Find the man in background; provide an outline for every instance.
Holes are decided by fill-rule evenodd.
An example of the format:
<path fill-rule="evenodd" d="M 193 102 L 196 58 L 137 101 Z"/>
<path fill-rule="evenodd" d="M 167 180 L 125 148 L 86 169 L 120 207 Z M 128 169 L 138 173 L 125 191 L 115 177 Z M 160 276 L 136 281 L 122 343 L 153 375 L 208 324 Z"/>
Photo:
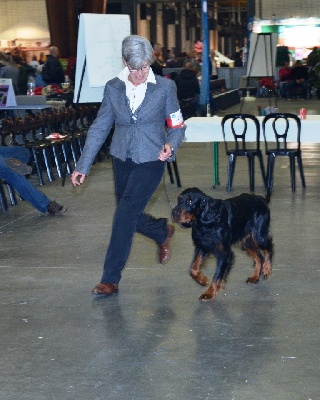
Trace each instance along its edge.
<path fill-rule="evenodd" d="M 59 51 L 57 47 L 53 46 L 49 48 L 50 53 L 47 57 L 46 61 L 42 67 L 41 76 L 46 85 L 63 83 L 65 79 L 64 74 L 64 72 L 60 61 L 58 57 L 59 55 Z"/>
<path fill-rule="evenodd" d="M 307 67 L 303 65 L 302 61 L 301 60 L 297 60 L 294 67 L 292 68 L 291 77 L 291 81 L 289 85 L 290 91 L 291 92 L 293 96 L 297 97 L 298 92 L 298 88 L 300 91 L 300 97 L 304 99 L 307 99 L 308 82 L 309 76 L 309 72 Z"/>

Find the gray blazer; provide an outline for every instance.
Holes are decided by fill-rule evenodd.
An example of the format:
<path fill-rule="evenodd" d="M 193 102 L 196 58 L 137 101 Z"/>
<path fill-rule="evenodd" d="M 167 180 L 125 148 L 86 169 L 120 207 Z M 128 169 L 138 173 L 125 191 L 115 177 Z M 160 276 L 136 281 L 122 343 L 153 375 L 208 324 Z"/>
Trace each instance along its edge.
<path fill-rule="evenodd" d="M 115 127 L 110 150 L 111 155 L 125 161 L 130 146 L 132 160 L 136 163 L 140 163 L 157 160 L 159 152 L 164 143 L 169 143 L 176 153 L 184 137 L 186 127 L 174 128 L 165 128 L 165 121 L 171 113 L 177 112 L 180 108 L 176 93 L 176 84 L 170 79 L 155 75 L 156 83 L 148 83 L 145 97 L 138 111 L 136 120 L 132 118 L 132 114 L 127 100 L 125 83 L 118 78 L 108 81 L 105 87 L 103 99 L 97 117 L 89 129 L 84 149 L 75 169 L 78 172 L 88 175 L 96 155 L 107 138 L 114 123 Z"/>

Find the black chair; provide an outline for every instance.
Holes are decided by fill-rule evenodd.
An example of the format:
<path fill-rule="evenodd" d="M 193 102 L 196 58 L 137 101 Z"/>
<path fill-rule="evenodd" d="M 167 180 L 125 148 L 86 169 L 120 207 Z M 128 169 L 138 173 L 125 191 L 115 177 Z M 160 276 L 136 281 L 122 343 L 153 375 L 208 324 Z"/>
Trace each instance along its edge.
<path fill-rule="evenodd" d="M 290 167 L 292 191 L 295 191 L 296 186 L 295 171 L 295 159 L 297 159 L 303 189 L 306 187 L 303 169 L 301 153 L 300 135 L 301 133 L 301 120 L 297 115 L 289 113 L 273 113 L 264 117 L 262 127 L 265 142 L 266 154 L 268 156 L 267 177 L 267 187 L 268 195 L 271 195 L 273 187 L 275 158 L 278 156 L 288 156 L 290 161 Z M 291 126 L 290 133 L 292 129 L 294 133 L 294 142 L 290 139 L 290 146 L 288 143 L 288 134 L 289 128 Z M 272 136 L 267 135 L 268 128 L 272 128 Z M 273 147 L 270 148 L 269 142 L 271 137 L 272 139 Z"/>
<path fill-rule="evenodd" d="M 254 116 L 250 114 L 228 114 L 222 119 L 221 123 L 225 147 L 228 158 L 228 176 L 226 190 L 230 191 L 232 186 L 233 180 L 237 157 L 247 157 L 248 161 L 249 171 L 250 191 L 253 192 L 255 188 L 254 179 L 254 160 L 256 156 L 259 161 L 264 186 L 266 187 L 267 181 L 264 166 L 262 152 L 260 148 L 260 125 L 258 119 Z M 248 147 L 248 124 L 250 128 L 250 135 L 254 134 L 254 145 Z M 250 140 L 252 143 L 252 135 Z"/>

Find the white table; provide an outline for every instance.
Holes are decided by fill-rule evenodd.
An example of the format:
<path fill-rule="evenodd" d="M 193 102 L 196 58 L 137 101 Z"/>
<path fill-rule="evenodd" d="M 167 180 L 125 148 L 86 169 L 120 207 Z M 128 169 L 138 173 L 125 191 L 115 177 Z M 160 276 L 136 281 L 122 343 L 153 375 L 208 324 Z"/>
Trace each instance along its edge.
<path fill-rule="evenodd" d="M 211 117 L 193 117 L 186 120 L 185 123 L 187 127 L 185 135 L 185 142 L 213 142 L 213 184 L 215 185 L 219 184 L 219 180 L 218 145 L 220 141 L 223 141 L 223 137 L 221 125 L 222 117 L 215 116 Z M 320 143 L 320 115 L 307 115 L 306 119 L 301 121 L 301 143 Z M 256 136 L 253 127 L 249 123 L 246 137 L 246 141 L 256 142 Z M 270 141 L 274 141 L 274 135 L 271 128 L 271 124 L 266 126 L 266 138 L 270 137 Z M 287 141 L 296 142 L 296 134 L 289 128 Z M 261 125 L 264 117 L 257 117 Z M 233 140 L 231 135 L 229 140 Z M 228 141 L 228 133 L 226 138 Z"/>
<path fill-rule="evenodd" d="M 35 104 L 31 104 L 27 105 L 23 105 L 0 107 L 0 111 L 23 110 L 41 110 L 51 108 L 51 105 L 47 104 L 43 104 L 39 105 Z"/>

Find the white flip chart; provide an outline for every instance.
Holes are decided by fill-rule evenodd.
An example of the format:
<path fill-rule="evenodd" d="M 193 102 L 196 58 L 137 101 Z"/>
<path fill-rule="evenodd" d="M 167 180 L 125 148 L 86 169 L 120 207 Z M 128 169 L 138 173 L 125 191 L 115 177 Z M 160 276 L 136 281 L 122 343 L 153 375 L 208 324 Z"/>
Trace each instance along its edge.
<path fill-rule="evenodd" d="M 94 102 L 102 102 L 104 88 L 107 81 L 117 76 L 123 67 L 121 48 L 122 40 L 131 33 L 130 20 L 129 15 L 80 13 L 78 40 L 74 98 L 76 103 L 79 95 L 79 103 Z"/>

